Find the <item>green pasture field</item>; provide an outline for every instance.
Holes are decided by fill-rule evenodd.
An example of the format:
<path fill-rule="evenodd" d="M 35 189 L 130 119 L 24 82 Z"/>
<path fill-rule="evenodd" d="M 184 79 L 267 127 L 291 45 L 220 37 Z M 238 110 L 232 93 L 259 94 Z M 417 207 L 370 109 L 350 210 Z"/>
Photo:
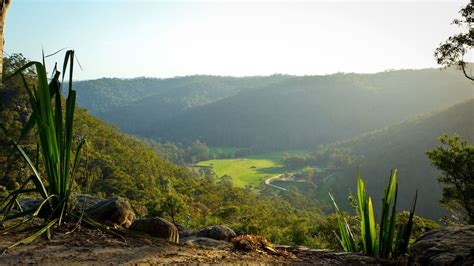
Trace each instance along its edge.
<path fill-rule="evenodd" d="M 252 155 L 244 158 L 226 159 L 218 159 L 199 162 L 197 165 L 204 166 L 211 166 L 213 170 L 219 177 L 226 175 L 231 176 L 234 185 L 241 187 L 250 186 L 257 186 L 263 183 L 266 178 L 269 177 L 285 173 L 285 169 L 281 163 L 281 159 L 285 153 L 292 155 L 300 155 L 305 154 L 305 151 L 300 150 L 286 151 Z"/>

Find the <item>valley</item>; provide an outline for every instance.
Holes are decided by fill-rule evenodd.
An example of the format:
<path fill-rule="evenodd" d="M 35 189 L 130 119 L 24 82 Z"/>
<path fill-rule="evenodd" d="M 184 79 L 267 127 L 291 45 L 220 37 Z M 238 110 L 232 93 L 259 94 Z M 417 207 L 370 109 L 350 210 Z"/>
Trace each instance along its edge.
<path fill-rule="evenodd" d="M 306 177 L 309 183 L 292 180 L 273 180 L 272 185 L 290 188 L 312 199 L 329 203 L 327 191 L 332 191 L 338 201 L 345 202 L 349 190 L 354 191 L 358 170 L 367 179 L 370 190 L 380 187 L 392 168 L 399 168 L 402 191 L 401 208 L 408 209 L 414 186 L 420 188 L 421 215 L 432 218 L 438 218 L 445 214 L 440 207 L 431 203 L 440 201 L 441 191 L 435 180 L 439 174 L 429 163 L 425 152 L 436 146 L 438 135 L 445 133 L 457 133 L 469 139 L 473 134 L 472 112 L 473 108 L 470 98 L 474 97 L 470 82 L 462 78 L 455 69 L 423 69 L 390 71 L 372 74 L 338 74 L 323 76 L 303 76 L 279 75 L 237 78 L 213 76 L 192 76 L 167 79 L 134 79 L 130 80 L 110 79 L 85 81 L 77 83 L 79 94 L 78 103 L 106 121 L 131 134 L 165 143 L 176 143 L 178 150 L 161 149 L 160 156 L 167 158 L 176 158 L 176 153 L 186 154 L 192 161 L 172 160 L 176 163 L 195 164 L 200 167 L 210 167 L 217 177 L 227 176 L 236 187 L 261 189 L 265 179 L 276 176 L 301 171 L 305 166 L 327 168 L 328 171 L 316 171 L 312 177 Z M 319 148 L 337 152 L 326 152 L 328 157 L 334 159 L 299 166 L 295 169 L 287 169 L 282 163 L 284 152 L 273 152 L 289 150 L 288 157 L 309 157 Z M 334 179 L 321 179 L 335 173 Z M 130 93 L 136 93 L 141 96 L 125 97 Z M 376 196 L 376 208 L 380 199 Z M 96 105 L 99 101 L 106 104 Z M 111 85 L 117 89 L 110 90 Z M 195 146 L 200 148 L 193 152 Z"/>
<path fill-rule="evenodd" d="M 77 264 L 81 265 L 176 264 L 261 264 L 474 265 L 474 61 L 474 0 L 432 1 L 428 4 L 411 1 L 343 1 L 266 1 L 255 3 L 251 1 L 120 1 L 33 1 L 2 0 L 0 10 L 0 264 Z"/>

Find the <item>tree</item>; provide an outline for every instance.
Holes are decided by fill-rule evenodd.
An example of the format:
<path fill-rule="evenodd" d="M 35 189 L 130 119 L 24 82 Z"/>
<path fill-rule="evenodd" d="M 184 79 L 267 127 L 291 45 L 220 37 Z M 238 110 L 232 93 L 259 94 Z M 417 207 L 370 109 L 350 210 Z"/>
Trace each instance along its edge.
<path fill-rule="evenodd" d="M 170 217 L 173 223 L 176 223 L 176 221 L 179 215 L 183 213 L 186 209 L 186 205 L 182 199 L 178 196 L 173 194 L 169 194 L 165 199 L 162 204 L 161 209 L 162 212 Z"/>
<path fill-rule="evenodd" d="M 467 141 L 462 139 L 457 135 L 450 136 L 444 135 L 438 138 L 441 143 L 448 147 L 441 146 L 427 152 L 432 164 L 440 170 L 444 174 L 438 178 L 438 181 L 446 185 L 443 189 L 443 196 L 441 202 L 443 205 L 456 214 L 459 213 L 465 221 L 470 224 L 474 224 L 474 146 Z"/>
<path fill-rule="evenodd" d="M 3 35 L 5 22 L 5 18 L 7 10 L 11 2 L 11 0 L 0 0 L 0 24 L 0 73 L 0 85 L 3 84 L 3 59 L 4 37 Z"/>
<path fill-rule="evenodd" d="M 466 67 L 466 63 L 464 60 L 464 55 L 470 51 L 474 45 L 474 13 L 473 15 L 474 7 L 474 2 L 471 0 L 466 7 L 462 8 L 459 13 L 462 18 L 453 20 L 453 24 L 458 25 L 459 27 L 467 29 L 467 32 L 456 34 L 450 37 L 435 50 L 435 54 L 438 64 L 448 67 L 455 65 L 459 67 L 463 72 L 466 78 L 474 81 L 474 77 L 467 74 Z"/>

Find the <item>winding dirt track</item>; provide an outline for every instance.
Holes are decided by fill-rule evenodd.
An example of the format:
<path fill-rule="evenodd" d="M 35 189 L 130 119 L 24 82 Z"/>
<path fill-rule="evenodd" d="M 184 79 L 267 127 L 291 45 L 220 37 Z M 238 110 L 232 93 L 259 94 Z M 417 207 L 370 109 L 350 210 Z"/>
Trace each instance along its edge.
<path fill-rule="evenodd" d="M 275 185 L 271 184 L 271 181 L 278 179 L 283 175 L 276 175 L 278 176 L 274 176 L 269 178 L 264 181 L 265 183 L 265 185 L 267 185 L 271 187 L 275 188 L 285 191 L 288 189 Z"/>

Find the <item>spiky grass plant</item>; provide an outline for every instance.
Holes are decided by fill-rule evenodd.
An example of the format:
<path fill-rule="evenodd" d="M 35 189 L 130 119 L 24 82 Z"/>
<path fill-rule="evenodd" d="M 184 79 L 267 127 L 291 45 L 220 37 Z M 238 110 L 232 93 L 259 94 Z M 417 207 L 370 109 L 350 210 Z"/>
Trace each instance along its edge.
<path fill-rule="evenodd" d="M 360 216 L 360 225 L 362 250 L 365 255 L 382 257 L 386 258 L 399 256 L 406 252 L 411 234 L 417 197 L 417 192 L 416 192 L 413 205 L 407 223 L 395 230 L 397 212 L 396 208 L 397 204 L 398 184 L 396 180 L 397 171 L 392 169 L 388 185 L 385 186 L 382 202 L 382 212 L 379 226 L 377 226 L 371 197 L 367 196 L 365 184 L 359 174 L 358 179 L 357 195 L 358 203 L 358 208 Z M 338 217 L 338 224 L 340 236 L 338 237 L 342 247 L 347 252 L 359 252 L 356 240 L 347 221 L 340 210 L 331 193 L 329 194 Z M 396 233 L 396 240 L 393 239 Z"/>
<path fill-rule="evenodd" d="M 13 145 L 27 162 L 33 173 L 19 188 L 8 196 L 4 201 L 2 212 L 4 219 L 23 217 L 27 215 L 37 216 L 40 212 L 45 213 L 46 226 L 36 233 L 34 238 L 49 230 L 56 223 L 60 224 L 67 212 L 70 197 L 74 182 L 74 176 L 79 155 L 84 139 L 78 142 L 74 152 L 73 145 L 73 136 L 74 114 L 76 102 L 76 91 L 72 89 L 72 84 L 74 60 L 74 50 L 68 50 L 65 56 L 62 77 L 60 82 L 61 73 L 54 67 L 52 78 L 48 85 L 47 73 L 43 56 L 43 63 L 37 62 L 30 62 L 18 69 L 10 78 L 14 76 L 20 76 L 27 92 L 32 110 L 32 114 L 22 130 L 19 140 L 26 136 L 30 130 L 34 129 L 40 149 L 45 178 L 42 177 L 39 170 L 17 141 L 13 141 Z M 20 194 L 37 192 L 43 200 L 37 210 L 27 210 L 14 216 L 7 216 Z M 61 95 L 61 88 L 67 69 L 69 78 L 67 99 L 63 111 L 63 101 Z M 22 72 L 33 66 L 36 71 L 36 79 L 34 84 L 29 84 Z M 33 186 L 28 186 L 31 182 Z"/>

